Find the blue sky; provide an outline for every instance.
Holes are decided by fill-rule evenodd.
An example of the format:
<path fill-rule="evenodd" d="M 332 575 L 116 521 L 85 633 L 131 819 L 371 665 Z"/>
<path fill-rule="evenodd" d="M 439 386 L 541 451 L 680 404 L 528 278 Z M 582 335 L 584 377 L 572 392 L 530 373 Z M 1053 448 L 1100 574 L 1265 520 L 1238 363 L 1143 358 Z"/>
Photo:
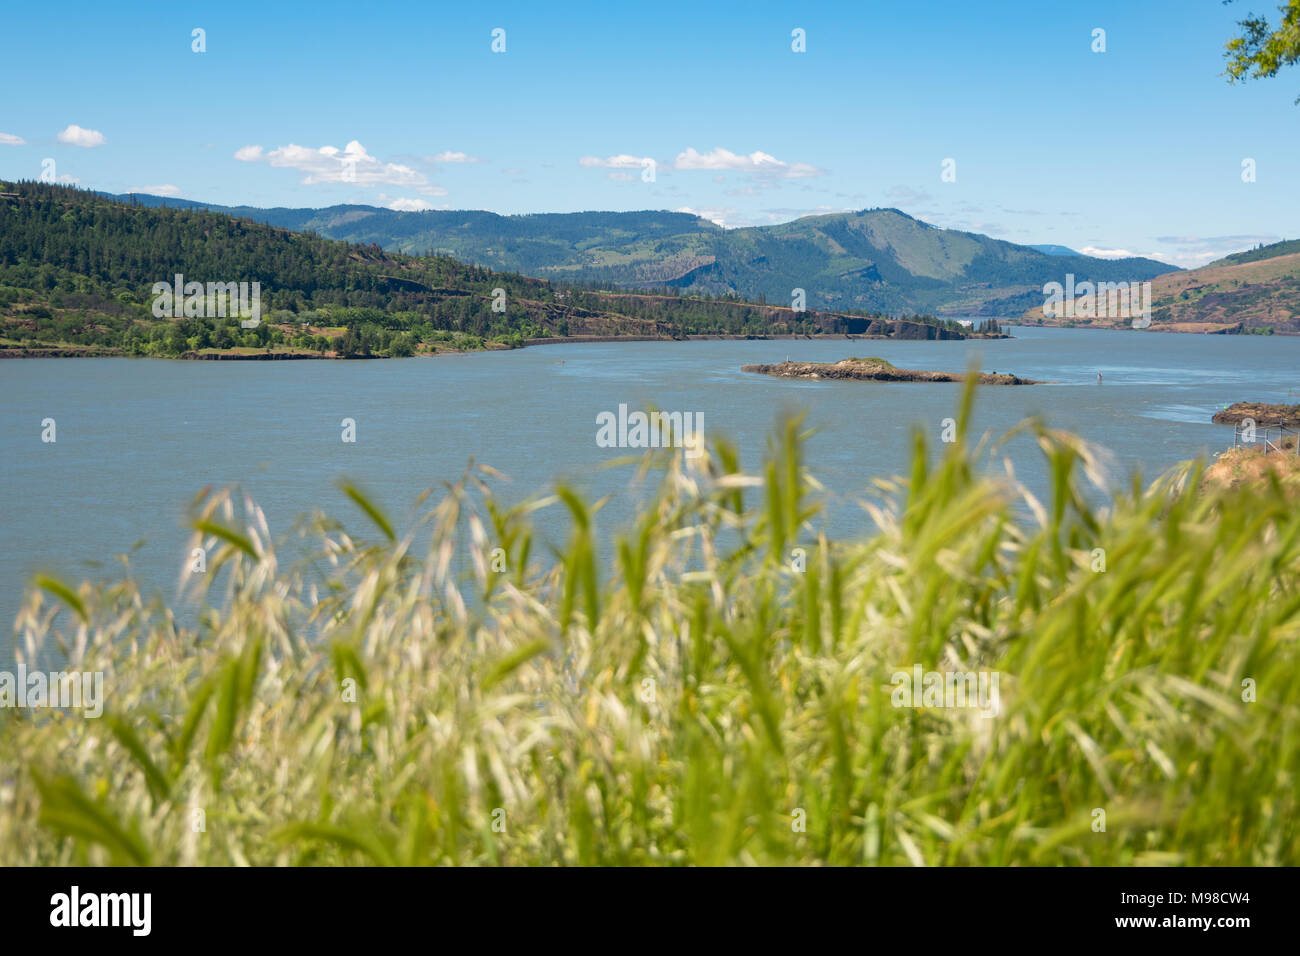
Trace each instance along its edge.
<path fill-rule="evenodd" d="M 12 4 L 0 37 L 0 177 L 37 179 L 50 158 L 57 178 L 112 192 L 150 191 L 224 204 L 314 206 L 353 202 L 404 208 L 475 208 L 507 213 L 685 208 L 732 226 L 777 223 L 820 212 L 890 205 L 930 222 L 1024 243 L 1057 243 L 1097 254 L 1141 253 L 1189 267 L 1262 242 L 1300 236 L 1300 69 L 1233 87 L 1223 77 L 1223 45 L 1250 11 L 1277 16 L 1277 0 L 1091 0 L 907 0 L 840 3 L 370 3 L 236 3 Z M 205 30 L 206 53 L 192 52 L 192 29 Z M 493 29 L 505 29 L 505 53 L 491 51 Z M 790 49 L 795 28 L 806 31 L 806 53 Z M 1105 29 L 1106 52 L 1092 52 L 1095 28 Z M 1244 159 L 1255 160 L 1256 182 L 1242 182 Z M 955 182 L 941 180 L 945 158 L 955 160 Z"/>

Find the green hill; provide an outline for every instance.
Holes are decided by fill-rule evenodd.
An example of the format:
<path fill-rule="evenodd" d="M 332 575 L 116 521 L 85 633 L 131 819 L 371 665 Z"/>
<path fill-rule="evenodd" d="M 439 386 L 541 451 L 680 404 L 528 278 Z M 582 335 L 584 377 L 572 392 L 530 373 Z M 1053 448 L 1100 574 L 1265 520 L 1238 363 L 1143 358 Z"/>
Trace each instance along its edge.
<path fill-rule="evenodd" d="M 788 304 L 796 287 L 804 289 L 809 308 L 882 312 L 925 312 L 946 315 L 1018 315 L 1042 300 L 1041 286 L 1072 272 L 1078 281 L 1135 281 L 1178 270 L 1150 259 L 1105 260 L 1054 249 L 1052 253 L 975 234 L 931 226 L 893 208 L 805 217 L 786 224 L 725 230 L 700 217 L 674 212 L 591 212 L 505 216 L 483 211 L 400 212 L 369 206 L 343 205 L 320 209 L 230 207 L 222 211 L 280 227 L 407 253 L 439 252 L 476 265 L 609 288 L 662 288 Z M 198 205 L 185 201 L 140 196 L 145 203 Z"/>
<path fill-rule="evenodd" d="M 870 315 L 782 308 L 730 299 L 594 291 L 465 264 L 447 256 L 420 257 L 385 251 L 377 245 L 341 242 L 183 204 L 185 208 L 135 204 L 69 187 L 22 183 L 0 186 L 0 347 L 29 351 L 53 348 L 77 355 L 88 349 L 139 355 L 238 355 L 240 351 L 333 356 L 404 356 L 417 352 L 521 344 L 530 339 L 569 335 L 678 337 L 693 334 L 760 334 L 876 331 L 909 337 L 964 337 L 956 324 L 918 315 L 909 323 L 874 323 Z M 176 274 L 199 283 L 260 283 L 261 324 L 246 328 L 236 316 L 215 317 L 207 302 L 197 315 L 154 315 L 154 284 L 172 282 Z"/>
<path fill-rule="evenodd" d="M 1261 245 L 1254 249 L 1230 255 L 1210 264 L 1210 267 L 1248 263 L 1300 253 L 1300 240 L 1283 240 L 1269 245 Z"/>

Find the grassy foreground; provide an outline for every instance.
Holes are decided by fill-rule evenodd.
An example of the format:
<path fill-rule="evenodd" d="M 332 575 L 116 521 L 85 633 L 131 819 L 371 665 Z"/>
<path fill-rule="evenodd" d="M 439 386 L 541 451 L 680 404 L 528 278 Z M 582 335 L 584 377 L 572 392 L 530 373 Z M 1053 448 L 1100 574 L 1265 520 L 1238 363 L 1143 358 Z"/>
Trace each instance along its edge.
<path fill-rule="evenodd" d="M 960 440 L 929 456 L 919 435 L 911 477 L 881 485 L 874 538 L 834 546 L 814 534 L 816 483 L 805 473 L 797 422 L 779 429 L 760 475 L 738 474 L 736 450 L 716 442 L 698 459 L 658 452 L 663 481 L 628 537 L 610 543 L 617 573 L 601 581 L 594 509 L 567 490 L 512 511 L 498 510 L 474 470 L 404 536 L 354 488 L 361 534 L 319 515 L 308 527 L 318 558 L 282 567 L 258 509 L 226 492 L 199 499 L 194 544 L 208 548 L 206 573 L 190 574 L 211 607 L 197 633 L 179 629 L 169 609 L 141 597 L 131 579 L 105 588 L 40 580 L 20 619 L 22 653 L 56 645 L 71 655 L 70 669 L 106 671 L 104 717 L 0 709 L 0 864 L 1070 864 L 1274 865 L 1300 863 L 1299 515 L 1276 485 L 1205 491 L 1193 465 L 1090 509 L 1080 491 L 1095 459 L 1079 440 L 1034 425 L 1056 492 L 1041 505 L 1013 482 L 975 469 L 990 449 L 965 444 L 970 391 L 959 416 Z M 891 675 L 920 663 L 928 670 L 989 671 L 1000 675 L 1000 712 L 990 719 L 970 707 L 893 707 Z M 527 514 L 536 507 L 566 508 L 574 520 L 571 544 L 551 561 L 533 555 Z M 458 541 L 473 572 L 456 577 Z"/>

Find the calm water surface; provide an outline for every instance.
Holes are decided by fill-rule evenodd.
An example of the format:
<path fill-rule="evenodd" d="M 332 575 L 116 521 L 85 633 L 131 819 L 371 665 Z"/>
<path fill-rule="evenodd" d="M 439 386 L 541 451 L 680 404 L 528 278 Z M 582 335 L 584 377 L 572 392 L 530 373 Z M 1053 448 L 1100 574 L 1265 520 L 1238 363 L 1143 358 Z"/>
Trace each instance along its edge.
<path fill-rule="evenodd" d="M 202 487 L 240 484 L 264 508 L 276 534 L 317 505 L 360 529 L 366 524 L 335 486 L 340 476 L 355 479 L 400 523 L 413 517 L 419 492 L 459 477 L 470 457 L 504 471 L 512 480 L 498 489 L 506 499 L 520 500 L 563 477 L 612 499 L 599 518 L 606 530 L 625 522 L 638 497 L 628 469 L 599 470 L 622 451 L 595 445 L 596 415 L 620 405 L 702 413 L 706 432 L 727 434 L 740 445 L 744 466 L 756 468 L 775 420 L 783 410 L 802 410 L 817 433 L 808 445 L 812 469 L 835 497 L 832 531 L 841 537 L 868 529 L 864 513 L 851 504 L 876 476 L 906 471 L 910 429 L 919 425 L 937 439 L 942 419 L 955 412 L 958 385 L 793 382 L 739 372 L 741 364 L 786 360 L 834 361 L 852 355 L 879 355 L 903 367 L 962 371 L 971 352 L 983 368 L 1054 382 L 1043 386 L 981 390 L 975 428 L 1000 433 L 1033 414 L 1111 449 L 1117 482 L 1137 469 L 1149 476 L 1178 462 L 1231 445 L 1232 429 L 1208 421 L 1215 410 L 1238 399 L 1295 403 L 1300 337 L 1210 336 L 1018 328 L 1010 340 L 971 342 L 808 341 L 573 344 L 452 357 L 366 362 L 192 362 L 120 359 L 0 361 L 0 454 L 6 495 L 0 527 L 0 668 L 13 659 L 10 627 L 26 582 L 36 571 L 51 571 L 67 579 L 104 576 L 114 556 L 143 541 L 131 559 L 141 577 L 171 597 L 185 556 L 187 504 Z M 1012 448 L 1018 475 L 1033 487 L 1044 478 L 1037 451 L 1025 441 Z M 542 536 L 558 543 L 564 533 L 558 516 L 537 521 Z M 57 443 L 41 443 L 41 421 L 57 421 Z M 357 443 L 341 442 L 343 418 L 356 419 Z"/>

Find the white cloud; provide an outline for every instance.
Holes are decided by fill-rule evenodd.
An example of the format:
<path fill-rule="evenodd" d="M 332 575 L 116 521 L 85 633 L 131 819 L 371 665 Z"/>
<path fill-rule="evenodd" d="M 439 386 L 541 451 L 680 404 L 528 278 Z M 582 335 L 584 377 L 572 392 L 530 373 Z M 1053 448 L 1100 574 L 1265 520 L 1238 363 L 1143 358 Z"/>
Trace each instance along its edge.
<path fill-rule="evenodd" d="M 18 146 L 25 145 L 26 141 L 22 138 L 16 135 L 4 133 L 0 133 L 0 145 L 5 145 Z"/>
<path fill-rule="evenodd" d="M 406 165 L 383 162 L 369 154 L 363 145 L 353 139 L 341 150 L 332 146 L 312 148 L 291 144 L 264 152 L 260 145 L 245 146 L 235 152 L 234 159 L 246 162 L 267 162 L 271 167 L 292 168 L 306 174 L 300 182 L 305 185 L 344 183 L 365 186 L 386 185 L 411 187 L 426 195 L 447 195 L 446 189 L 431 185 L 423 174 Z"/>
<path fill-rule="evenodd" d="M 676 157 L 674 167 L 678 169 L 717 170 L 737 170 L 748 171 L 765 166 L 775 167 L 781 165 L 780 161 L 765 153 L 757 151 L 748 155 L 739 155 L 718 147 L 708 154 L 700 154 L 693 148 L 688 148 Z"/>
<path fill-rule="evenodd" d="M 166 184 L 149 186 L 133 187 L 128 192 L 135 193 L 171 197 L 179 197 L 182 191 L 175 185 Z"/>
<path fill-rule="evenodd" d="M 603 158 L 592 156 L 584 156 L 579 159 L 579 165 L 586 167 L 600 167 L 616 169 L 629 169 L 634 168 L 638 169 L 654 165 L 655 159 L 648 157 L 638 157 L 627 154 L 621 154 Z"/>
<path fill-rule="evenodd" d="M 84 129 L 79 126 L 72 124 L 56 135 L 59 142 L 85 148 L 93 148 L 104 144 L 107 140 L 101 132 L 94 130 Z"/>
<path fill-rule="evenodd" d="M 806 163 L 788 163 L 762 151 L 756 151 L 746 155 L 736 154 L 721 148 L 714 148 L 710 153 L 700 153 L 689 147 L 675 158 L 673 168 L 681 170 L 716 170 L 746 172 L 764 177 L 789 179 L 806 178 L 823 175 L 825 171 Z"/>
<path fill-rule="evenodd" d="M 444 151 L 431 156 L 430 160 L 435 163 L 454 163 L 459 164 L 484 162 L 480 158 L 471 156 L 463 152 L 455 151 Z"/>
<path fill-rule="evenodd" d="M 1119 259 L 1135 257 L 1144 257 L 1184 268 L 1195 268 L 1222 257 L 1226 252 L 1205 250 L 1195 251 L 1184 249 L 1171 252 L 1161 251 L 1147 252 L 1100 248 L 1090 245 L 1085 245 L 1077 249 L 1080 254 L 1107 259 Z"/>
<path fill-rule="evenodd" d="M 1141 254 L 1122 249 L 1106 249 L 1089 246 L 1084 246 L 1078 250 L 1081 254 L 1106 259 L 1119 259 L 1136 257 Z"/>
<path fill-rule="evenodd" d="M 1277 241 L 1282 237 L 1275 235 L 1253 234 L 1230 234 L 1228 235 L 1206 236 L 1172 235 L 1155 237 L 1155 242 L 1164 248 L 1157 252 L 1137 253 L 1154 259 L 1187 268 L 1197 268 L 1236 252 L 1246 251 L 1260 244 L 1269 244 Z"/>
<path fill-rule="evenodd" d="M 694 215 L 711 221 L 719 226 L 726 227 L 728 217 L 735 215 L 738 211 L 734 209 L 723 207 L 717 207 L 696 209 L 688 206 L 682 206 L 673 211 Z"/>
<path fill-rule="evenodd" d="M 395 198 L 385 203 L 385 207 L 391 210 L 398 211 L 424 211 L 436 208 L 433 204 L 423 199 L 411 198 Z M 387 198 L 381 195 L 381 201 Z"/>

